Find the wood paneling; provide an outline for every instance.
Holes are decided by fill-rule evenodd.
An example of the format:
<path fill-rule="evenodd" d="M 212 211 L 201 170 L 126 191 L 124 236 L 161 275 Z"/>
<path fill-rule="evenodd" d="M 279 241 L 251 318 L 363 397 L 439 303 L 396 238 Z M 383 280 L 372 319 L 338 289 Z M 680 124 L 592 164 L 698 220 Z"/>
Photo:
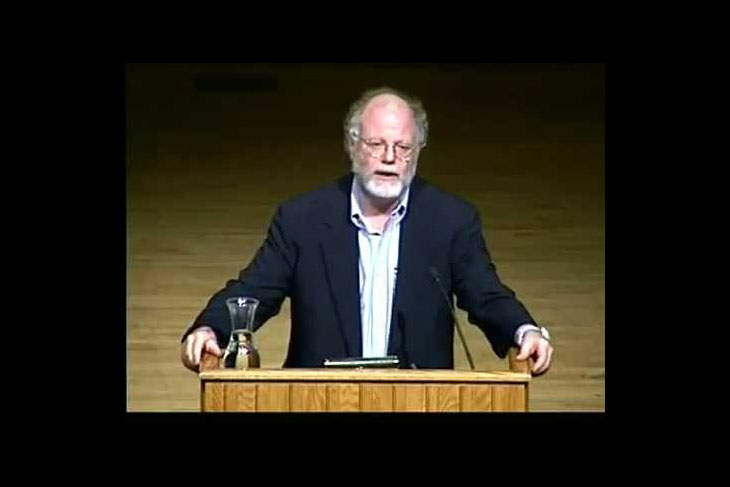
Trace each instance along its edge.
<path fill-rule="evenodd" d="M 343 383 L 339 384 L 327 384 L 327 409 L 331 412 L 354 412 L 360 410 L 360 387 L 356 384 L 350 384 Z"/>
<path fill-rule="evenodd" d="M 293 383 L 291 386 L 291 407 L 293 412 L 327 411 L 327 385 L 315 383 Z"/>
<path fill-rule="evenodd" d="M 365 412 L 389 412 L 393 411 L 394 405 L 394 393 L 392 384 L 381 384 L 363 383 L 361 386 L 361 399 L 362 401 L 361 410 Z"/>
<path fill-rule="evenodd" d="M 225 406 L 227 411 L 248 412 L 256 412 L 256 402 L 257 390 L 255 384 L 239 383 L 225 383 Z"/>
<path fill-rule="evenodd" d="M 384 374 L 380 372 L 354 374 L 350 371 L 310 370 L 229 370 L 225 371 L 209 371 L 201 373 L 202 408 L 206 411 L 259 411 L 268 412 L 281 411 L 304 412 L 453 412 L 524 411 L 528 404 L 526 395 L 530 379 L 529 375 L 514 373 L 493 374 L 468 371 L 423 371 L 401 370 Z M 519 376 L 523 379 L 521 383 L 515 382 Z M 283 376 L 294 380 L 284 381 Z M 341 380 L 332 382 L 334 376 Z M 468 380 L 460 382 L 461 377 Z M 215 376 L 215 380 L 206 377 Z"/>
<path fill-rule="evenodd" d="M 394 411 L 399 412 L 426 412 L 426 396 L 425 385 L 421 384 L 398 384 L 394 386 Z"/>
<path fill-rule="evenodd" d="M 461 402 L 460 409 L 464 412 L 483 412 L 492 410 L 492 393 L 491 386 L 487 385 L 462 385 L 460 388 L 460 396 Z"/>
<path fill-rule="evenodd" d="M 427 410 L 433 412 L 456 412 L 460 411 L 459 389 L 459 385 L 426 385 L 427 397 Z"/>
<path fill-rule="evenodd" d="M 497 412 L 504 411 L 526 411 L 525 394 L 525 390 L 524 386 L 512 385 L 494 385 L 492 388 L 492 397 L 493 411 Z"/>
<path fill-rule="evenodd" d="M 257 385 L 257 411 L 262 412 L 286 412 L 290 411 L 290 384 L 262 383 Z"/>
<path fill-rule="evenodd" d="M 216 382 L 203 383 L 203 388 L 204 392 L 203 397 L 203 410 L 207 412 L 216 412 L 225 410 L 225 384 Z"/>

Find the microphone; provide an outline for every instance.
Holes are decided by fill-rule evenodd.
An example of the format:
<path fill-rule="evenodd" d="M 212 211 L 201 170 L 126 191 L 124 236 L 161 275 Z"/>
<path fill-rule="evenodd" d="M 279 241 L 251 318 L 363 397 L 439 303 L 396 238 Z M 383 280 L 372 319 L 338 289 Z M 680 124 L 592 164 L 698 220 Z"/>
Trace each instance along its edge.
<path fill-rule="evenodd" d="M 466 354 L 467 358 L 472 370 L 475 369 L 473 361 L 465 340 L 459 323 L 456 317 L 455 311 L 442 283 L 438 272 L 435 267 L 431 266 L 429 268 L 429 272 L 441 291 L 449 308 L 460 339 Z"/>

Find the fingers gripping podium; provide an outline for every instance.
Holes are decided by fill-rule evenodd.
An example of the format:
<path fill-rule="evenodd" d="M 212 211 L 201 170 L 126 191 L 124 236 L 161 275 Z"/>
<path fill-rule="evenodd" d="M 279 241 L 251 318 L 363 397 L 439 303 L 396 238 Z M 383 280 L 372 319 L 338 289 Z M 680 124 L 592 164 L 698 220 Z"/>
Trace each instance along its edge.
<path fill-rule="evenodd" d="M 241 370 L 220 368 L 219 358 L 204 351 L 201 361 L 199 376 L 201 383 L 201 411 L 206 412 L 527 412 L 529 404 L 529 385 L 531 377 L 532 360 L 516 360 L 517 350 L 512 348 L 508 353 L 509 370 L 488 372 L 479 371 L 408 369 L 255 369 Z"/>

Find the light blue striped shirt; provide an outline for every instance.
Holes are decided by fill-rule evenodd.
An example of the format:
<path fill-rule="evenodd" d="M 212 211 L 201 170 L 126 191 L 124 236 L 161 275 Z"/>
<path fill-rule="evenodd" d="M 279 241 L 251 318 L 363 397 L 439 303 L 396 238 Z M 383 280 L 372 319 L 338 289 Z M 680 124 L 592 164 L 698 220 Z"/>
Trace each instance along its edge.
<path fill-rule="evenodd" d="M 361 313 L 363 357 L 381 357 L 387 355 L 387 350 L 399 254 L 400 224 L 406 213 L 409 193 L 408 187 L 383 227 L 382 233 L 368 225 L 362 217 L 360 202 L 363 198 L 362 191 L 354 178 L 351 193 L 351 220 L 358 229 L 359 259 L 359 281 Z"/>

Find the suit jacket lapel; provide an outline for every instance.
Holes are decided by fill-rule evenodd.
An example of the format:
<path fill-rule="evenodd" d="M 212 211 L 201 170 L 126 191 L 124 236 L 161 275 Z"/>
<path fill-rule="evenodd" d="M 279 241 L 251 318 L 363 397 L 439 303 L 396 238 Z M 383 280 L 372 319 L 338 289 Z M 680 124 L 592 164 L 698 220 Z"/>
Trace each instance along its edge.
<path fill-rule="evenodd" d="M 339 324 L 342 331 L 348 356 L 362 356 L 362 342 L 358 261 L 359 251 L 356 227 L 350 222 L 350 202 L 349 198 L 352 179 L 351 175 L 338 181 L 337 201 L 331 202 L 322 224 L 324 230 L 321 242 L 322 256 L 331 294 Z"/>
<path fill-rule="evenodd" d="M 398 268 L 391 317 L 390 335 L 388 345 L 388 354 L 395 355 L 400 354 L 403 341 L 401 327 L 408 327 L 406 334 L 406 341 L 411 343 L 414 338 L 410 338 L 418 331 L 414 328 L 417 324 L 408 322 L 407 306 L 410 301 L 407 297 L 413 292 L 414 286 L 422 285 L 423 276 L 428 274 L 422 256 L 418 251 L 428 247 L 419 241 L 427 236 L 429 220 L 422 210 L 420 203 L 421 180 L 416 176 L 411 185 L 407 214 L 401 222 L 399 248 Z"/>

